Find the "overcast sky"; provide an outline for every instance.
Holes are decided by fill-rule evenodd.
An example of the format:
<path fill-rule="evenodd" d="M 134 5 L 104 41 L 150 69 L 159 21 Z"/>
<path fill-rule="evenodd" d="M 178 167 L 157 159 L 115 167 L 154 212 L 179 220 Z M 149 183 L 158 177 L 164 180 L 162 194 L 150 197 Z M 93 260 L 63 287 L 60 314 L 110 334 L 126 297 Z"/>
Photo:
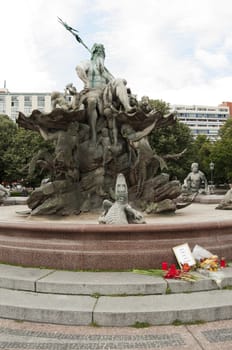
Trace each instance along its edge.
<path fill-rule="evenodd" d="M 0 15 L 0 87 L 4 86 L 4 79 L 10 92 L 50 92 L 54 90 L 62 91 L 67 83 L 73 82 L 79 91 L 83 87 L 75 72 L 75 66 L 81 61 L 89 59 L 90 55 L 86 49 L 76 41 L 74 37 L 57 22 L 57 15 L 71 26 L 79 30 L 80 37 L 91 48 L 94 42 L 104 43 L 106 53 L 106 66 L 115 77 L 126 78 L 129 87 L 140 99 L 144 94 L 154 99 L 161 99 L 172 104 L 200 104 L 217 105 L 224 101 L 232 101 L 232 0 L 6 0 L 2 0 Z"/>

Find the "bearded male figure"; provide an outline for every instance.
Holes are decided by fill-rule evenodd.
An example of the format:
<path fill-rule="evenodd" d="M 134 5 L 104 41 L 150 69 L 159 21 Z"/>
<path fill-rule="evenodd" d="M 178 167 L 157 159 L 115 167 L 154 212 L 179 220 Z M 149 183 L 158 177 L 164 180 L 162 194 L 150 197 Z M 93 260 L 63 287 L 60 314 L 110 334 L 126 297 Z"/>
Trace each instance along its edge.
<path fill-rule="evenodd" d="M 107 69 L 104 65 L 105 55 L 104 45 L 95 43 L 91 50 L 91 59 L 76 66 L 76 70 L 78 77 L 84 82 L 84 89 L 81 93 L 80 104 L 84 104 L 87 111 L 88 121 L 90 126 L 91 136 L 91 141 L 96 144 L 96 124 L 98 116 L 105 114 L 106 110 L 108 114 L 110 108 L 114 105 L 129 113 L 132 109 L 129 102 L 128 92 L 126 86 L 127 83 L 125 79 L 115 79 L 111 73 Z"/>

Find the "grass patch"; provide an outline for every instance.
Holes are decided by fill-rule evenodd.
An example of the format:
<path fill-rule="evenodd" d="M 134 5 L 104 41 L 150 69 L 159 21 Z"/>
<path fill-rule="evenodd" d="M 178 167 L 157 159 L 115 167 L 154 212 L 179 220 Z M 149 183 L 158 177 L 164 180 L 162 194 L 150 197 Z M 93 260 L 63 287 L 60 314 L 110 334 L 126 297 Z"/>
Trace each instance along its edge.
<path fill-rule="evenodd" d="M 136 323 L 132 325 L 132 327 L 137 328 L 146 328 L 152 326 L 147 322 L 142 322 L 136 321 L 138 322 L 134 322 Z"/>
<path fill-rule="evenodd" d="M 172 322 L 172 325 L 176 326 L 187 325 L 198 325 L 205 324 L 206 322 L 202 320 L 191 321 L 187 322 L 183 322 L 179 320 L 176 320 Z"/>
<path fill-rule="evenodd" d="M 225 290 L 223 289 L 228 290 L 232 290 L 232 286 L 230 285 L 226 286 L 225 286 L 221 289 Z"/>
<path fill-rule="evenodd" d="M 163 277 L 164 275 L 164 271 L 160 269 L 149 269 L 145 270 L 139 269 L 133 269 L 132 272 L 134 273 L 148 275 L 152 276 Z"/>
<path fill-rule="evenodd" d="M 77 269 L 57 269 L 53 267 L 49 266 L 31 266 L 13 263 L 2 261 L 0 261 L 0 265 L 5 265 L 21 267 L 26 268 L 31 268 L 44 270 L 42 269 L 48 269 L 56 271 L 85 272 L 128 272 L 141 274 L 155 276 L 159 277 L 163 277 L 164 275 L 164 271 L 160 269 L 149 269 L 145 270 L 141 269 Z"/>
<path fill-rule="evenodd" d="M 91 294 L 91 298 L 92 297 L 97 299 L 101 296 L 100 293 L 96 293 L 98 292 Z"/>

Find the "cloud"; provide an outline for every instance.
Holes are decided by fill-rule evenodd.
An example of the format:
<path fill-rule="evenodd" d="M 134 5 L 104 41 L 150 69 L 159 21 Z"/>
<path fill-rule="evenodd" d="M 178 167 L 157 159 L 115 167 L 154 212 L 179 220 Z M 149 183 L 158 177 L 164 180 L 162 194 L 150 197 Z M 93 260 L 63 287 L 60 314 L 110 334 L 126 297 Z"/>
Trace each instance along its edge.
<path fill-rule="evenodd" d="M 102 36 L 107 47 L 107 52 L 111 51 L 110 65 L 118 74 L 125 75 L 134 92 L 140 96 L 146 94 L 155 98 L 161 98 L 172 103 L 176 100 L 180 102 L 198 103 L 204 99 L 206 104 L 218 104 L 223 96 L 228 94 L 226 87 L 220 84 L 221 79 L 231 74 L 231 62 L 229 34 L 232 28 L 231 17 L 232 7 L 228 0 L 220 2 L 212 0 L 198 1 L 189 1 L 178 0 L 171 2 L 166 0 L 158 1 L 150 1 L 148 6 L 142 1 L 136 2 L 136 6 L 131 6 L 131 2 L 126 0 L 114 2 L 99 0 L 97 3 L 103 14 L 102 21 L 109 32 L 103 30 L 97 34 Z M 216 99 L 216 91 L 219 95 Z M 112 13 L 117 14 L 112 17 Z M 120 67 L 120 72 L 116 71 Z"/>
<path fill-rule="evenodd" d="M 68 0 L 69 6 L 64 1 L 58 0 L 48 2 L 44 0 L 31 1 L 27 0 L 10 0 L 2 6 L 0 19 L 1 45 L 1 56 L 0 75 L 1 83 L 6 79 L 8 88 L 12 91 L 49 91 L 56 88 L 59 79 L 59 74 L 62 70 L 66 59 L 69 64 L 67 55 L 72 47 L 71 41 L 65 30 L 59 24 L 57 20 L 57 15 L 69 18 L 71 21 L 78 18 L 78 14 L 82 17 L 86 11 L 83 2 L 76 3 L 74 0 Z"/>
<path fill-rule="evenodd" d="M 74 40 L 76 39 L 57 22 L 57 15 L 79 30 L 80 35 L 90 48 L 94 42 L 102 42 L 106 49 L 106 65 L 115 77 L 125 77 L 133 92 L 139 96 L 147 95 L 153 98 L 160 98 L 171 103 L 209 104 L 216 105 L 225 99 L 230 100 L 230 86 L 232 74 L 232 42 L 230 35 L 232 28 L 232 6 L 230 0 L 174 0 L 138 0 L 133 2 L 129 0 L 52 0 L 48 1 L 42 0 L 33 1 L 27 0 L 9 0 L 1 5 L 0 24 L 2 54 L 0 70 L 0 86 L 6 78 L 8 88 L 12 91 L 43 91 L 62 90 L 67 83 L 73 82 L 79 90 L 83 87 L 75 72 L 76 63 L 89 58 L 89 52 Z"/>
<path fill-rule="evenodd" d="M 200 64 L 206 65 L 207 68 L 212 68 L 210 69 L 217 68 L 227 68 L 225 67 L 229 66 L 229 61 L 224 53 L 217 52 L 215 53 L 207 51 L 208 50 L 198 49 L 200 50 L 196 50 L 195 56 L 198 61 L 199 59 Z"/>

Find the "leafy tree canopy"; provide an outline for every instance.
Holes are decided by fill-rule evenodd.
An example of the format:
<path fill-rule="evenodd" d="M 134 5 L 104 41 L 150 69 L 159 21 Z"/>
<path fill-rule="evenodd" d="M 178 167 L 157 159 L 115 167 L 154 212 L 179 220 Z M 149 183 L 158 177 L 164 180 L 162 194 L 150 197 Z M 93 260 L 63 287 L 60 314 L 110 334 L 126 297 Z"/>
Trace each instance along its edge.
<path fill-rule="evenodd" d="M 4 155 L 13 144 L 14 135 L 16 131 L 16 126 L 13 122 L 8 116 L 4 115 L 0 115 L 0 181 L 4 180 L 5 174 L 5 170 Z"/>
<path fill-rule="evenodd" d="M 198 135 L 194 142 L 194 148 L 193 146 L 194 152 L 194 156 L 195 160 L 193 160 L 199 164 L 199 167 L 202 172 L 203 171 L 207 178 L 208 180 L 210 177 L 210 164 L 212 160 L 212 156 L 213 142 L 212 142 L 208 139 L 206 135 Z"/>
<path fill-rule="evenodd" d="M 182 182 L 188 173 L 194 158 L 194 141 L 192 136 L 191 131 L 187 126 L 177 120 L 174 125 L 163 128 L 156 130 L 151 134 L 150 139 L 151 145 L 152 147 L 158 155 L 163 156 L 170 154 L 177 154 L 185 150 L 186 150 L 184 154 L 177 160 L 169 160 L 167 164 L 168 168 L 167 172 L 169 173 L 171 178 L 177 178 Z"/>
<path fill-rule="evenodd" d="M 170 111 L 170 107 L 169 103 L 166 102 L 162 100 L 154 99 L 156 100 L 152 99 L 149 99 L 150 105 L 151 103 L 152 108 L 154 108 L 158 111 L 164 114 L 166 114 Z"/>
<path fill-rule="evenodd" d="M 168 161 L 168 172 L 172 178 L 177 178 L 182 182 L 189 172 L 191 167 L 191 162 L 198 162 L 200 168 L 210 180 L 210 162 L 214 162 L 215 165 L 213 174 L 215 183 L 224 183 L 232 179 L 232 118 L 230 118 L 219 131 L 220 139 L 213 143 L 208 140 L 206 136 L 200 134 L 194 141 L 190 128 L 177 120 L 175 124 L 164 128 L 154 130 L 149 137 L 151 145 L 155 153 L 161 156 L 181 152 L 185 149 L 187 149 L 183 156 L 179 159 L 174 161 Z M 41 173 L 40 169 L 35 167 L 35 172 L 29 176 L 28 173 L 28 164 L 39 150 L 50 153 L 53 152 L 53 147 L 49 142 L 45 142 L 38 133 L 20 128 L 6 115 L 0 115 L 0 182 L 6 181 L 11 182 L 23 179 L 31 185 L 38 185 L 42 178 L 47 174 Z M 169 112 L 170 108 L 169 104 L 161 100 L 150 100 L 151 106 L 165 114 Z"/>
<path fill-rule="evenodd" d="M 216 182 L 220 183 L 224 183 L 232 180 L 232 118 L 229 118 L 220 130 L 219 134 L 220 138 L 215 143 L 212 149 L 212 153 L 211 158 L 215 165 L 215 170 L 214 170 Z"/>
<path fill-rule="evenodd" d="M 0 115 L 0 182 L 9 182 L 9 183 L 22 180 L 29 181 L 30 185 L 38 184 L 43 176 L 38 169 L 34 173 L 33 178 L 28 178 L 28 164 L 32 158 L 40 149 L 52 150 L 53 149 L 51 145 L 43 140 L 39 133 L 28 130 L 23 129 L 18 127 L 10 118 L 4 115 Z"/>

